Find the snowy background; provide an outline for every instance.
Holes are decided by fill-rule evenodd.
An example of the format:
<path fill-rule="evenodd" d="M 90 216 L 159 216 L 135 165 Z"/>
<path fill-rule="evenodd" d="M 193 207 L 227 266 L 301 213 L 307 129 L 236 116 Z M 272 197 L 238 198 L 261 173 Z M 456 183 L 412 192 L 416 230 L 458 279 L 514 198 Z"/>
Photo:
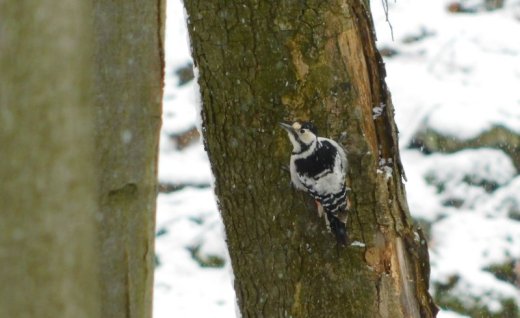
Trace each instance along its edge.
<path fill-rule="evenodd" d="M 481 0 L 462 1 L 401 0 L 389 4 L 389 18 L 393 28 L 393 41 L 381 1 L 373 1 L 372 6 L 378 37 L 378 46 L 385 57 L 388 83 L 396 110 L 396 119 L 400 132 L 401 154 L 408 179 L 406 186 L 411 213 L 424 228 L 429 238 L 431 265 L 431 291 L 442 310 L 438 317 L 516 317 L 520 304 L 520 116 L 520 1 Z M 198 86 L 191 78 L 191 60 L 181 0 L 168 0 L 166 43 L 166 80 L 159 166 L 161 192 L 158 197 L 156 259 L 157 264 L 154 295 L 154 317 L 235 317 L 235 299 L 222 225 L 211 186 L 212 178 L 208 160 L 197 133 Z"/>

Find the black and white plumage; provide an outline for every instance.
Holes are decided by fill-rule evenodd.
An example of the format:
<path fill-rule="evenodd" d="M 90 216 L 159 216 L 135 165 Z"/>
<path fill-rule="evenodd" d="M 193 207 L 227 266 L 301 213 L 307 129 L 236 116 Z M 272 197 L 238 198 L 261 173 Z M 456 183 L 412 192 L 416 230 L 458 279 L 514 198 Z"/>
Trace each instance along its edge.
<path fill-rule="evenodd" d="M 298 189 L 308 192 L 318 203 L 318 208 L 322 207 L 326 215 L 331 232 L 335 235 L 337 242 L 343 245 L 347 243 L 346 221 L 347 199 L 347 188 L 345 182 L 347 167 L 347 160 L 345 152 L 339 144 L 330 139 L 317 136 L 317 131 L 313 124 L 308 122 L 296 122 L 291 125 L 284 123 L 280 123 L 281 127 L 285 129 L 293 146 L 290 162 L 290 169 L 292 184 Z"/>

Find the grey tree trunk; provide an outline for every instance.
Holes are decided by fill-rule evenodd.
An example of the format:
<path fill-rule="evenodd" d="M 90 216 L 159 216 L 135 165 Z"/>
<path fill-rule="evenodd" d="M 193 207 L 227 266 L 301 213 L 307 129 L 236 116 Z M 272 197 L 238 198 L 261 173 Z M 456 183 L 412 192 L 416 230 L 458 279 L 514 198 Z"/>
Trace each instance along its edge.
<path fill-rule="evenodd" d="M 154 262 L 155 205 L 157 190 L 157 162 L 162 100 L 164 54 L 163 49 L 165 5 L 163 0 L 147 4 L 134 0 L 111 1 L 97 0 L 94 4 L 95 49 L 94 56 L 96 66 L 94 91 L 96 116 L 96 159 L 99 209 L 98 228 L 101 241 L 101 254 L 100 261 L 101 275 L 102 317 L 128 317 L 132 318 L 151 317 Z"/>
<path fill-rule="evenodd" d="M 203 107 L 203 130 L 205 143 L 216 179 L 216 191 L 225 226 L 235 279 L 235 288 L 241 312 L 246 317 L 435 317 L 437 310 L 428 293 L 429 268 L 427 248 L 420 231 L 413 227 L 401 179 L 404 175 L 399 156 L 393 106 L 384 79 L 386 70 L 375 45 L 373 24 L 367 2 L 356 0 L 332 1 L 207 1 L 185 0 L 195 63 L 198 68 Z M 288 163 L 291 149 L 285 133 L 276 127 L 279 120 L 313 120 L 323 135 L 341 141 L 348 151 L 351 210 L 348 225 L 351 239 L 362 243 L 338 249 L 307 196 L 290 189 L 288 173 L 280 168 Z"/>
<path fill-rule="evenodd" d="M 94 214 L 96 201 L 93 159 L 92 117 L 90 112 L 89 21 L 89 8 L 84 1 L 67 1 L 30 0 L 26 1 L 0 1 L 0 260 L 0 317 L 35 317 L 50 318 L 69 317 L 88 318 L 100 316 L 100 303 L 96 263 Z"/>
<path fill-rule="evenodd" d="M 96 1 L 93 6 L 81 1 L 56 2 L 47 0 L 11 2 L 0 1 L 0 210 L 2 214 L 0 225 L 0 317 L 151 317 L 157 162 L 163 79 L 163 37 L 165 5 L 161 0 L 146 6 L 137 1 Z"/>

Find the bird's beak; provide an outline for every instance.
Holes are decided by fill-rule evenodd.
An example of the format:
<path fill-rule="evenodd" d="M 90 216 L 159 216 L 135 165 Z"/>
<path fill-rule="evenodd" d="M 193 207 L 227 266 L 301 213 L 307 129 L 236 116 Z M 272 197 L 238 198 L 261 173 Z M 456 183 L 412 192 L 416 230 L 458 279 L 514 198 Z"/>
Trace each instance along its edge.
<path fill-rule="evenodd" d="M 290 125 L 286 123 L 280 122 L 279 124 L 281 127 L 282 128 L 286 130 L 291 133 L 295 132 L 294 131 L 294 128 Z"/>

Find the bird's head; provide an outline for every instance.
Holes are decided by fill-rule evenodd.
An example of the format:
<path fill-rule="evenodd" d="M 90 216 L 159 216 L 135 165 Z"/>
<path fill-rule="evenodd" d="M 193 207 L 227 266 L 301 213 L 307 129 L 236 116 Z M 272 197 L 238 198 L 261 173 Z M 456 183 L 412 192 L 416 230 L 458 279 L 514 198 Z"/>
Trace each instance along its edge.
<path fill-rule="evenodd" d="M 293 146 L 293 153 L 300 153 L 311 147 L 315 143 L 317 139 L 317 130 L 315 126 L 310 122 L 295 122 L 291 124 L 284 123 L 280 123 L 280 126 L 287 131 L 290 140 Z"/>

